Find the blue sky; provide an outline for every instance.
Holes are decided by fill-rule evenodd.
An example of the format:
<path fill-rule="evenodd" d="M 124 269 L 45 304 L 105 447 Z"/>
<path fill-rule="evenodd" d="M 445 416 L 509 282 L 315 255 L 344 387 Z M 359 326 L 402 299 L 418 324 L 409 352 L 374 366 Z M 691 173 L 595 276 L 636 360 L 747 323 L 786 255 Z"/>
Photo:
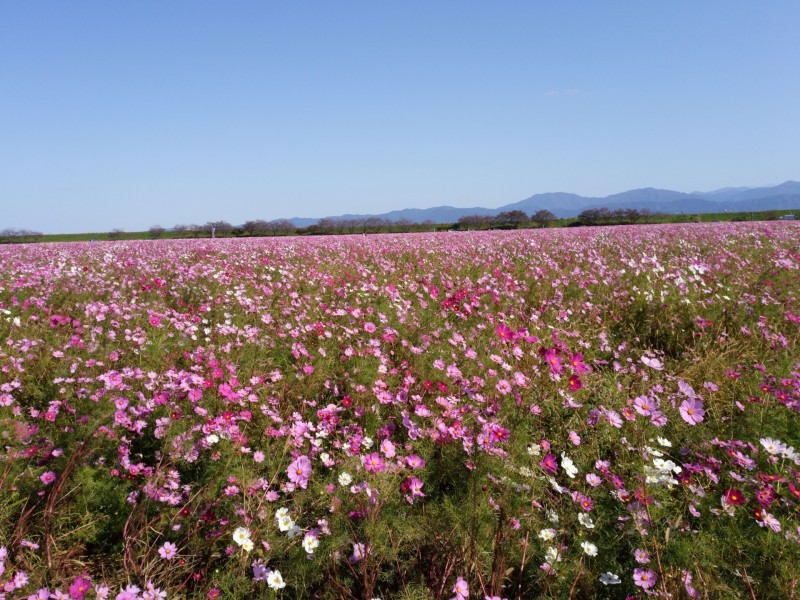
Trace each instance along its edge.
<path fill-rule="evenodd" d="M 236 224 L 254 218 L 314 217 L 441 205 L 497 207 L 542 192 L 563 191 L 598 197 L 643 186 L 703 192 L 726 186 L 760 186 L 800 178 L 800 3 L 796 1 L 538 2 L 407 1 L 403 2 L 214 2 L 172 0 L 168 2 L 5 2 L 0 12 L 0 225 L 52 232 L 131 230 L 223 219 Z"/>

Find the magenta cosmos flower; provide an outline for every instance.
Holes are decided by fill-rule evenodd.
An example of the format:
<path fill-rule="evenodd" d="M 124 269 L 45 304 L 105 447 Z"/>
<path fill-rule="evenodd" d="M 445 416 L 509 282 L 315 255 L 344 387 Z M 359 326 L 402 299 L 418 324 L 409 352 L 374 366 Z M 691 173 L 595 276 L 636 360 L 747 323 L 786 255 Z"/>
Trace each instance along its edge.
<path fill-rule="evenodd" d="M 705 412 L 702 401 L 695 398 L 688 398 L 682 402 L 679 409 L 682 418 L 691 425 L 694 425 L 703 421 Z"/>
<path fill-rule="evenodd" d="M 557 351 L 554 347 L 545 351 L 543 356 L 545 360 L 548 364 L 552 374 L 560 374 L 563 370 L 561 359 L 557 354 Z"/>
<path fill-rule="evenodd" d="M 92 588 L 92 584 L 88 574 L 82 574 L 74 579 L 73 583 L 69 586 L 69 591 L 71 598 L 78 600 L 82 600 L 85 596 Z"/>
<path fill-rule="evenodd" d="M 723 497 L 726 503 L 732 505 L 741 505 L 745 503 L 746 499 L 742 491 L 732 488 L 727 490 Z"/>
<path fill-rule="evenodd" d="M 591 369 L 583 360 L 583 355 L 580 353 L 575 353 L 570 356 L 569 361 L 574 373 L 578 374 L 581 373 L 587 373 L 591 371 Z"/>
<path fill-rule="evenodd" d="M 362 462 L 364 467 L 367 471 L 371 473 L 375 473 L 383 471 L 385 468 L 384 459 L 376 452 L 367 455 L 362 458 Z"/>
<path fill-rule="evenodd" d="M 539 464 L 548 474 L 554 475 L 558 469 L 556 457 L 552 453 L 548 453 L 544 458 Z"/>

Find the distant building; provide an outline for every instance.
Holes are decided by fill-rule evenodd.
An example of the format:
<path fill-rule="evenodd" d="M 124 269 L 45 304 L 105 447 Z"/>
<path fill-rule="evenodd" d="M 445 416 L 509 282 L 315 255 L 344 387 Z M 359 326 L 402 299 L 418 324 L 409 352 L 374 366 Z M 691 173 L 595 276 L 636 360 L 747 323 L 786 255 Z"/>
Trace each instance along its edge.
<path fill-rule="evenodd" d="M 781 217 L 781 220 L 796 220 L 796 218 L 797 218 L 795 214 L 788 214 Z"/>

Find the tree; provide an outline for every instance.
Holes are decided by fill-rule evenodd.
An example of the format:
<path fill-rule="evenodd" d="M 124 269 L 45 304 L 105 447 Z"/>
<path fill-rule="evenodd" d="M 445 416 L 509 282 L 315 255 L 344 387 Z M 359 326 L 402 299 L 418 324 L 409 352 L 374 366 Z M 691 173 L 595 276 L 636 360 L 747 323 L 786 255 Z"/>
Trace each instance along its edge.
<path fill-rule="evenodd" d="M 279 233 L 286 232 L 295 231 L 295 226 L 289 220 L 285 219 L 279 219 L 273 220 L 267 223 L 269 229 L 273 235 L 278 235 Z"/>
<path fill-rule="evenodd" d="M 251 235 L 262 235 L 269 230 L 269 224 L 267 221 L 259 219 L 260 220 L 251 220 L 247 221 L 243 224 L 242 229 L 246 234 Z"/>
<path fill-rule="evenodd" d="M 115 228 L 107 234 L 109 240 L 117 240 L 121 239 L 124 233 L 124 230 L 120 228 Z"/>
<path fill-rule="evenodd" d="M 0 243 L 26 243 L 39 241 L 43 235 L 41 232 L 23 229 L 12 229 L 11 228 L 0 231 Z"/>
<path fill-rule="evenodd" d="M 409 232 L 413 226 L 413 222 L 409 219 L 405 218 L 396 219 L 393 224 L 397 227 L 399 227 L 401 231 L 405 232 Z"/>
<path fill-rule="evenodd" d="M 154 225 L 150 227 L 148 234 L 151 239 L 156 239 L 161 238 L 164 233 L 166 229 L 159 225 Z"/>
<path fill-rule="evenodd" d="M 556 220 L 555 214 L 550 211 L 545 209 L 541 209 L 531 215 L 530 220 L 537 224 L 541 227 L 547 227 L 549 223 Z"/>
<path fill-rule="evenodd" d="M 340 228 L 341 221 L 328 217 L 326 217 L 319 220 L 317 226 L 318 230 L 322 233 L 332 233 Z"/>
<path fill-rule="evenodd" d="M 459 218 L 458 222 L 459 228 L 468 230 L 472 228 L 478 228 L 487 225 L 493 221 L 493 217 L 486 215 L 466 215 Z"/>
<path fill-rule="evenodd" d="M 388 222 L 382 218 L 376 216 L 372 216 L 365 219 L 364 229 L 365 233 L 367 229 L 371 230 L 375 233 L 379 232 L 382 227 L 388 224 Z"/>
<path fill-rule="evenodd" d="M 499 214 L 496 219 L 499 224 L 509 226 L 517 227 L 528 220 L 527 214 L 520 210 L 514 210 L 510 211 L 504 211 Z"/>

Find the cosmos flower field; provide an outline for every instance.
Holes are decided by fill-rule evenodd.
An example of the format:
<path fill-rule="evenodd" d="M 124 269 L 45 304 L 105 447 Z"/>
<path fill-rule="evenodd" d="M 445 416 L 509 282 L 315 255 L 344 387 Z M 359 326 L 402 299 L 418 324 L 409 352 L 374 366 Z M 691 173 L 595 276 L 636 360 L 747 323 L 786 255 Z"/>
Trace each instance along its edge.
<path fill-rule="evenodd" d="M 525 598 L 788 598 L 800 596 L 800 277 L 800 226 L 790 222 L 775 222 L 241 240 L 188 240 L 0 246 L 0 598 L 71 599 L 243 598 L 476 599 Z"/>

